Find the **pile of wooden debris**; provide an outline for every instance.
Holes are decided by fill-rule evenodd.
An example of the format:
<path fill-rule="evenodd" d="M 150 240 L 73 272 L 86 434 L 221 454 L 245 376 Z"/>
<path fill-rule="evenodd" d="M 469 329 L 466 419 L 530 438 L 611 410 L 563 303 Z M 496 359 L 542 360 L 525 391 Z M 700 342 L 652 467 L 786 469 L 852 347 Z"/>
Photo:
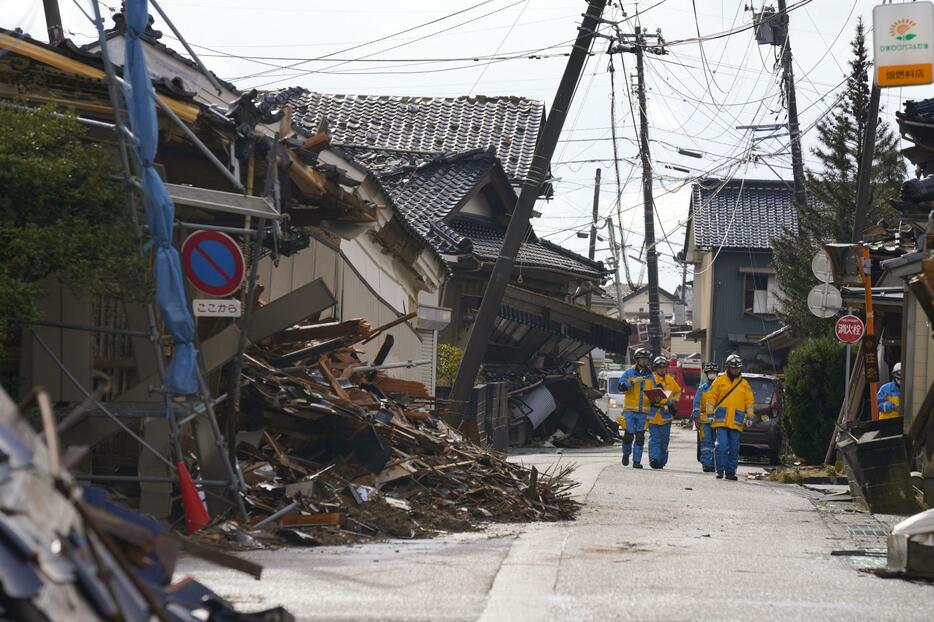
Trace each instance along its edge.
<path fill-rule="evenodd" d="M 19 417 L 10 398 L 0 388 L 0 598 L 0 620 L 158 620 L 164 622 L 291 622 L 295 618 L 281 607 L 247 614 L 236 611 L 231 604 L 202 584 L 190 578 L 172 580 L 180 551 L 247 573 L 259 579 L 262 568 L 256 564 L 195 543 L 170 532 L 153 519 L 112 503 L 101 488 L 78 485 L 66 470 L 73 452 L 60 456 L 51 406 L 45 393 L 39 395 L 45 438 L 36 435 L 25 420 Z"/>
<path fill-rule="evenodd" d="M 468 530 L 481 521 L 517 522 L 573 519 L 579 507 L 568 492 L 577 484 L 569 478 L 570 468 L 544 474 L 506 461 L 502 455 L 470 442 L 444 422 L 445 403 L 430 396 L 422 383 L 395 379 L 379 370 L 393 341 L 388 335 L 373 365 L 364 365 L 353 346 L 380 335 L 363 320 L 291 327 L 255 346 L 247 355 L 243 366 L 239 434 L 236 440 L 239 465 L 247 486 L 245 499 L 251 514 L 252 535 L 261 539 L 270 533 L 289 542 L 312 544 L 343 543 L 383 537 L 423 538 L 440 532 Z M 232 535 L 229 529 L 205 534 L 218 539 Z"/>

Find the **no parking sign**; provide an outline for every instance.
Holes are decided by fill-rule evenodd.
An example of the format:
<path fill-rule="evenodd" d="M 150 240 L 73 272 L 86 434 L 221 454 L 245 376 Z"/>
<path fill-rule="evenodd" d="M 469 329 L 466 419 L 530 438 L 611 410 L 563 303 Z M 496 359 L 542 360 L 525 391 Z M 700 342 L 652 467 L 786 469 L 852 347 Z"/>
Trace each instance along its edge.
<path fill-rule="evenodd" d="M 235 292 L 241 285 L 244 274 L 244 259 L 239 246 L 229 235 L 214 231 L 198 231 L 187 237 L 182 246 L 181 255 L 183 269 L 187 278 L 198 289 L 207 294 L 219 297 L 227 296 Z"/>

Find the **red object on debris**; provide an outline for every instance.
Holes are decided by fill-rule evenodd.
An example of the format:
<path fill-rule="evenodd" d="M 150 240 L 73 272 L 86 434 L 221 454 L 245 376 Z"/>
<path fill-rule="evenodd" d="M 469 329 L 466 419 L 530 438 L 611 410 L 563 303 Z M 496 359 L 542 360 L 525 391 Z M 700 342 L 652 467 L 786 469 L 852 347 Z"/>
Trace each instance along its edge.
<path fill-rule="evenodd" d="M 210 517 L 189 473 L 183 461 L 177 461 L 176 465 L 178 472 L 180 488 L 186 523 L 186 530 L 189 535 L 202 529 L 210 523 Z"/>
<path fill-rule="evenodd" d="M 835 333 L 838 340 L 844 343 L 852 344 L 860 342 L 865 332 L 865 328 L 864 324 L 860 318 L 854 315 L 845 315 L 837 320 L 835 327 Z"/>

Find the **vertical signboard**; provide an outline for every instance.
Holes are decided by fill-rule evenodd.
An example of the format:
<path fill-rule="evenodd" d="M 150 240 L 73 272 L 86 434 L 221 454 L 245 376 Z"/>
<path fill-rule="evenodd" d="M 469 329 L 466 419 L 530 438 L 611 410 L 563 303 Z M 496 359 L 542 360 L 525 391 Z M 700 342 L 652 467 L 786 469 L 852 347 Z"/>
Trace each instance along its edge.
<path fill-rule="evenodd" d="M 875 84 L 881 88 L 899 87 L 928 84 L 934 82 L 934 3 L 927 1 L 880 5 L 873 8 L 873 58 L 875 69 Z"/>

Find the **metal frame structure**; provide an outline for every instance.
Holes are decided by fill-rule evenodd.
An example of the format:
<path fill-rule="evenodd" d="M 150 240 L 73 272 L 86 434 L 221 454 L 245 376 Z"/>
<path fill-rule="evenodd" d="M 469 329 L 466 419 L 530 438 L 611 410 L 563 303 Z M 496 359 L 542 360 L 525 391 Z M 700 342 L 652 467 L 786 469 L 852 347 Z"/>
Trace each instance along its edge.
<path fill-rule="evenodd" d="M 150 387 L 150 393 L 162 393 L 161 413 L 168 424 L 170 457 L 166 456 L 122 420 L 158 420 L 154 412 L 145 412 L 117 402 L 104 403 L 77 379 L 36 331 L 31 331 L 33 338 L 85 397 L 89 407 L 81 409 L 61 424 L 70 428 L 89 417 L 107 417 L 167 467 L 170 474 L 177 474 L 176 464 L 184 460 L 179 438 L 181 427 L 199 419 L 206 425 L 210 439 L 200 445 L 199 460 L 202 477 L 194 481 L 204 487 L 207 495 L 236 509 L 245 521 L 247 516 L 241 492 L 243 484 L 232 450 L 228 453 L 226 440 L 219 427 L 214 407 L 228 397 L 228 393 L 213 400 L 205 378 L 203 355 L 198 357 L 198 394 L 178 400 L 164 386 L 166 368 L 162 343 L 163 338 L 154 303 L 150 301 L 146 306 L 148 332 L 53 322 L 35 323 L 70 330 L 98 332 L 146 338 L 153 345 L 160 387 Z M 252 241 L 251 265 L 246 286 L 248 303 L 240 323 L 241 337 L 234 366 L 236 375 L 245 348 L 257 278 L 257 269 L 268 222 L 283 218 L 277 205 L 276 180 L 269 187 L 268 197 L 249 197 L 240 181 L 153 92 L 155 102 L 201 152 L 231 183 L 239 194 L 187 187 L 170 190 L 171 195 L 190 196 L 209 201 L 212 209 L 245 215 L 246 228 L 201 226 L 176 220 L 175 227 L 184 229 L 203 228 L 243 235 Z M 124 186 L 133 223 L 142 239 L 146 228 L 140 220 L 137 193 L 142 189 L 138 174 L 139 164 L 132 146 L 137 141 L 124 120 L 126 82 L 116 75 L 109 53 L 99 2 L 94 0 L 92 21 L 97 31 L 114 119 L 114 124 L 98 124 L 115 132 L 123 174 L 120 178 Z M 105 482 L 172 483 L 176 478 L 138 474 L 134 476 L 108 475 L 79 475 L 79 479 Z M 207 463 L 213 463 L 215 472 L 224 477 L 207 478 Z M 206 487 L 223 488 L 227 494 L 222 496 L 209 492 Z M 256 219 L 256 229 L 249 228 L 251 216 Z M 169 22 L 162 9 L 153 3 L 157 11 Z M 187 50 L 187 45 L 179 32 L 175 31 Z M 179 410 L 188 412 L 179 420 Z"/>

